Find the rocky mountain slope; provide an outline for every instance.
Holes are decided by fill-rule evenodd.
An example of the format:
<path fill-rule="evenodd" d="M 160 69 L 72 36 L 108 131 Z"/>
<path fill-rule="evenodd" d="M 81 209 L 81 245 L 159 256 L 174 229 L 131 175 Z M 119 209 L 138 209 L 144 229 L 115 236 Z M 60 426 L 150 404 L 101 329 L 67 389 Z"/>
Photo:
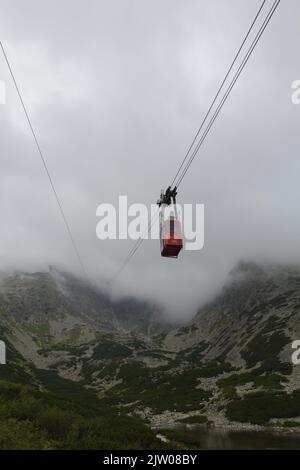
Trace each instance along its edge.
<path fill-rule="evenodd" d="M 159 312 L 156 307 L 130 299 L 114 303 L 104 294 L 69 275 L 52 270 L 48 273 L 2 275 L 0 289 L 0 339 L 6 339 L 8 350 L 7 366 L 0 366 L 0 377 L 19 382 L 28 382 L 41 389 L 71 393 L 92 390 L 97 394 L 101 404 L 129 415 L 140 415 L 153 425 L 163 427 L 177 423 L 209 423 L 220 426 L 237 426 L 264 425 L 291 428 L 300 426 L 300 367 L 292 364 L 292 342 L 300 338 L 300 269 L 283 267 L 262 267 L 249 263 L 242 263 L 231 273 L 230 280 L 216 299 L 199 310 L 193 321 L 178 328 L 171 328 L 159 320 Z"/>

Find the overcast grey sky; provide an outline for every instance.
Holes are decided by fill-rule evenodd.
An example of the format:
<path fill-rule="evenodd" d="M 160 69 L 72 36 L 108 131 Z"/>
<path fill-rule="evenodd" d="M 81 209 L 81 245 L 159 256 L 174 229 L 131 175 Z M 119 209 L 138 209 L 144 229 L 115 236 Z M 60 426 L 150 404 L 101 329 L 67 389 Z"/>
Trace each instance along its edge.
<path fill-rule="evenodd" d="M 162 187 L 168 185 L 194 136 L 217 89 L 261 2 L 256 0 L 84 0 L 0 0 L 0 31 L 56 186 L 85 264 L 97 284 L 111 277 L 133 245 L 130 241 L 99 241 L 96 237 L 96 208 L 101 202 L 116 203 L 120 194 L 128 194 L 129 202 L 155 202 Z M 163 303 L 173 317 L 190 318 L 196 307 L 213 295 L 225 281 L 227 272 L 241 259 L 300 263 L 299 176 L 300 172 L 299 137 L 300 107 L 291 103 L 291 83 L 300 78 L 299 49 L 299 28 L 300 4 L 298 0 L 282 0 L 278 10 L 205 143 L 180 188 L 179 199 L 181 203 L 203 203 L 205 207 L 205 249 L 199 252 L 183 252 L 177 261 L 160 259 L 158 241 L 146 241 L 113 287 L 115 293 L 149 298 Z M 50 263 L 80 272 L 53 195 L 2 57 L 0 57 L 0 77 L 7 85 L 7 104 L 0 106 L 1 151 L 0 196 L 1 213 L 0 252 L 1 266 L 28 269 L 42 269 Z"/>

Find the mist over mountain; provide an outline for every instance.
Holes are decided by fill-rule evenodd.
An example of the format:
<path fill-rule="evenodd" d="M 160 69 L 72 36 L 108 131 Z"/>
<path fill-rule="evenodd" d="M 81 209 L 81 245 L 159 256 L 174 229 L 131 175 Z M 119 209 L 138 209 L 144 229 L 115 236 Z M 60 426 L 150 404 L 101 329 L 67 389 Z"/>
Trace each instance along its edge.
<path fill-rule="evenodd" d="M 300 268 L 241 262 L 231 271 L 230 280 L 213 300 L 200 308 L 192 320 L 176 327 L 166 323 L 156 306 L 130 298 L 114 303 L 103 293 L 73 276 L 53 268 L 48 272 L 2 274 L 0 290 L 0 334 L 7 343 L 7 365 L 0 368 L 1 378 L 15 382 L 27 383 L 51 390 L 58 379 L 62 389 L 76 387 L 94 391 L 103 405 L 117 409 L 129 416 L 138 416 L 148 420 L 152 428 L 171 426 L 177 423 L 208 423 L 214 426 L 230 426 L 234 429 L 269 426 L 277 430 L 300 425 L 300 368 L 292 363 L 292 342 L 300 338 Z"/>
<path fill-rule="evenodd" d="M 113 204 L 117 209 L 119 195 L 127 195 L 129 204 L 141 203 L 147 206 L 156 202 L 161 188 L 165 188 L 183 159 L 237 50 L 257 11 L 257 3 L 246 0 L 209 1 L 191 0 L 187 3 L 180 0 L 118 2 L 70 0 L 36 1 L 2 0 L 0 23 L 2 38 L 60 198 L 82 258 L 93 282 L 101 288 L 116 272 L 134 245 L 134 240 L 101 241 L 96 238 L 96 209 L 102 202 Z M 161 260 L 157 241 L 146 241 L 113 287 L 115 296 L 126 295 L 160 304 L 168 311 L 170 320 L 185 321 L 191 319 L 200 302 L 210 301 L 226 281 L 228 271 L 241 259 L 268 260 L 282 264 L 300 263 L 299 252 L 300 227 L 299 220 L 299 106 L 292 105 L 292 81 L 299 79 L 298 53 L 300 4 L 298 0 L 289 0 L 280 6 L 210 134 L 182 184 L 177 198 L 179 203 L 205 204 L 205 246 L 201 252 L 184 252 L 176 262 Z M 44 271 L 49 263 L 81 276 L 81 272 L 31 136 L 5 61 L 0 57 L 0 79 L 6 83 L 6 104 L 1 106 L 1 213 L 4 221 L 1 233 L 0 255 L 2 268 L 14 267 L 24 271 Z"/>
<path fill-rule="evenodd" d="M 0 187 L 1 216 L 0 251 L 0 449 L 104 449 L 191 450 L 207 448 L 197 435 L 244 434 L 247 447 L 253 433 L 264 449 L 263 434 L 275 434 L 300 449 L 300 329 L 299 110 L 299 0 L 280 1 L 218 0 L 150 0 L 50 0 L 1 0 L 0 31 L 0 110 L 1 160 Z M 159 241 L 145 235 L 143 225 L 164 231 L 162 216 L 168 203 L 183 208 L 182 237 L 176 219 L 170 225 L 170 246 L 161 252 Z M 112 215 L 106 236 L 99 236 L 100 219 L 108 206 Z M 197 250 L 186 232 L 201 241 Z M 182 251 L 174 258 L 175 246 Z"/>

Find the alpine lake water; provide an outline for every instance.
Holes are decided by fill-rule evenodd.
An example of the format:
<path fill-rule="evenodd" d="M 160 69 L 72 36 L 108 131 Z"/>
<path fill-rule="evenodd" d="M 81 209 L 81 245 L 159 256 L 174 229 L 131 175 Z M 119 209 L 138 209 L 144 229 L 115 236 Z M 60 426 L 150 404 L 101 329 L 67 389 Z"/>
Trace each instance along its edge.
<path fill-rule="evenodd" d="M 181 425 L 180 427 L 176 427 L 176 431 L 180 431 L 175 441 L 180 441 L 195 448 L 209 450 L 296 450 L 300 450 L 300 434 L 292 433 L 285 433 L 258 431 L 229 431 L 200 426 Z"/>

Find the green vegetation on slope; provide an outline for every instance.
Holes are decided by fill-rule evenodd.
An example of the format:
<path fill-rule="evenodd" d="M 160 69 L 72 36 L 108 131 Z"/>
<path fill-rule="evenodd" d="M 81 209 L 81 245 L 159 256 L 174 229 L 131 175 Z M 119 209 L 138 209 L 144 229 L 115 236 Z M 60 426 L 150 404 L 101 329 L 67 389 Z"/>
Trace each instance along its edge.
<path fill-rule="evenodd" d="M 116 414 L 96 403 L 87 403 L 84 396 L 81 405 L 77 401 L 75 405 L 66 395 L 64 399 L 48 392 L 41 392 L 31 387 L 4 381 L 0 381 L 0 449 L 120 449 L 157 449 L 164 448 L 163 444 L 157 440 L 153 432 L 142 423 L 139 419 Z"/>
<path fill-rule="evenodd" d="M 123 382 L 110 389 L 106 397 L 103 401 L 110 405 L 127 405 L 134 402 L 133 408 L 136 408 L 138 402 L 145 406 L 149 407 L 154 411 L 159 413 L 166 410 L 177 411 L 188 411 L 201 409 L 205 401 L 208 400 L 211 394 L 197 387 L 199 383 L 198 381 L 201 376 L 199 369 L 190 369 L 182 371 L 172 371 L 168 374 L 164 367 L 154 369 L 150 369 L 138 362 L 132 362 L 121 366 L 117 378 Z"/>
<path fill-rule="evenodd" d="M 230 403 L 227 408 L 227 416 L 232 420 L 242 422 L 248 422 L 256 424 L 267 424 L 270 419 L 275 418 L 289 418 L 298 417 L 300 414 L 300 391 L 298 390 L 290 395 L 281 392 L 277 394 L 264 392 L 256 392 L 248 395 L 244 399 L 236 400 Z"/>

